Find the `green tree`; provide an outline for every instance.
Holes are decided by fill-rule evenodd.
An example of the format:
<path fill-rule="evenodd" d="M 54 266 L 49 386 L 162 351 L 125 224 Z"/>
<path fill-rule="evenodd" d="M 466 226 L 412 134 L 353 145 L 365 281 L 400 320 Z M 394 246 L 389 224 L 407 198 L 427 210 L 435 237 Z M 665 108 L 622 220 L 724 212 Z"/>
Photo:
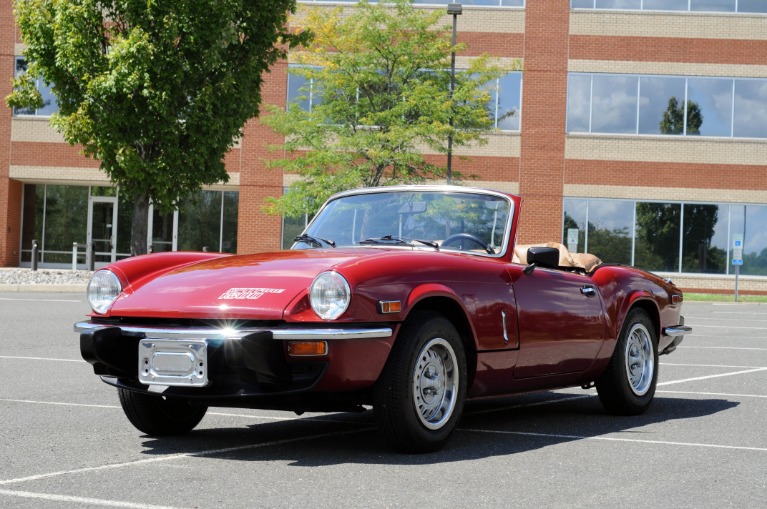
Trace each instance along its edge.
<path fill-rule="evenodd" d="M 663 117 L 660 123 L 660 132 L 663 134 L 683 134 L 684 130 L 684 121 L 685 115 L 684 106 L 679 104 L 679 102 L 674 95 L 669 100 L 667 110 L 663 113 Z M 686 134 L 690 135 L 695 134 L 700 134 L 700 128 L 703 122 L 703 116 L 698 104 L 688 99 L 687 106 L 687 127 Z"/>
<path fill-rule="evenodd" d="M 490 96 L 486 84 L 505 72 L 486 57 L 474 59 L 468 69 L 457 71 L 454 95 L 450 97 L 450 58 L 452 50 L 461 51 L 465 45 L 452 46 L 451 30 L 437 24 L 445 12 L 416 9 L 406 0 L 395 0 L 391 3 L 373 5 L 363 1 L 345 16 L 341 8 L 308 8 L 296 23 L 308 29 L 315 35 L 312 44 L 291 56 L 300 65 L 290 70 L 305 80 L 304 96 L 312 98 L 312 107 L 303 109 L 296 102 L 285 109 L 274 106 L 261 121 L 286 138 L 278 148 L 286 157 L 268 161 L 268 165 L 302 177 L 285 195 L 272 201 L 269 211 L 293 217 L 315 212 L 331 193 L 355 187 L 417 182 L 443 176 L 444 168 L 426 161 L 422 153 L 424 148 L 446 154 L 448 134 L 452 134 L 454 146 L 481 143 L 492 123 L 486 109 Z"/>
<path fill-rule="evenodd" d="M 296 36 L 286 33 L 288 11 L 294 10 L 296 0 L 180 0 L 171 2 L 152 0 L 15 0 L 15 15 L 26 47 L 27 73 L 15 80 L 14 92 L 6 99 L 9 107 L 39 107 L 42 101 L 34 83 L 36 77 L 53 86 L 60 110 L 52 118 L 52 125 L 61 132 L 68 143 L 81 145 L 86 155 L 100 161 L 101 168 L 134 204 L 131 250 L 132 254 L 146 253 L 147 212 L 150 201 L 163 210 L 173 210 L 184 197 L 206 185 L 228 180 L 222 158 L 240 134 L 244 121 L 258 115 L 263 72 L 285 53 L 285 48 L 308 39 L 308 33 Z"/>

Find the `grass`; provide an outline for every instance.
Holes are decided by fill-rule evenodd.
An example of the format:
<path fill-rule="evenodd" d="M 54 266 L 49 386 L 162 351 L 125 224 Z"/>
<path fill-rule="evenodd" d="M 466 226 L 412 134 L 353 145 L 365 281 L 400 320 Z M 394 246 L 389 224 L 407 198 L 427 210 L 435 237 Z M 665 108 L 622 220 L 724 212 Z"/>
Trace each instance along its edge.
<path fill-rule="evenodd" d="M 685 291 L 684 296 L 684 301 L 713 302 L 735 302 L 734 293 L 728 294 L 686 293 Z M 767 295 L 747 295 L 739 294 L 738 298 L 738 302 L 753 303 L 767 303 Z"/>

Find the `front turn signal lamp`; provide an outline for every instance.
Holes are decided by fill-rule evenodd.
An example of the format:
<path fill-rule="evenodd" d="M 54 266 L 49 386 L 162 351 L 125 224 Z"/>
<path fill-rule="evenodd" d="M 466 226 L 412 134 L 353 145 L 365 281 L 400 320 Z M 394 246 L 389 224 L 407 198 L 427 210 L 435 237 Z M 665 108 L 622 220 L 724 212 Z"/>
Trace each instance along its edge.
<path fill-rule="evenodd" d="M 95 272 L 88 281 L 87 291 L 87 295 L 89 303 L 94 312 L 101 314 L 105 314 L 112 304 L 122 292 L 122 287 L 120 281 L 114 273 L 106 269 Z"/>
<path fill-rule="evenodd" d="M 328 352 L 328 343 L 325 341 L 290 341 L 287 346 L 289 356 L 325 356 Z"/>

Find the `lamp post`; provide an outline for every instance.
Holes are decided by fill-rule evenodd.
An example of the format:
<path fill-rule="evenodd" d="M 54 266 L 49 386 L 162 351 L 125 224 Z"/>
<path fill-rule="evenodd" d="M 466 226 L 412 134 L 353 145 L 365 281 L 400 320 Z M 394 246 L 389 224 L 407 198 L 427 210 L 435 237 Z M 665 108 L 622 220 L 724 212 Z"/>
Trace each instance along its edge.
<path fill-rule="evenodd" d="M 462 14 L 462 5 L 459 3 L 449 3 L 447 6 L 447 14 L 453 16 L 452 37 L 452 45 L 453 49 L 451 53 L 451 74 L 449 95 L 451 111 L 449 120 L 450 130 L 448 135 L 447 158 L 447 184 L 451 184 L 452 178 L 452 152 L 454 119 L 452 102 L 455 85 L 455 58 L 456 60 L 455 48 L 457 40 L 457 16 Z"/>

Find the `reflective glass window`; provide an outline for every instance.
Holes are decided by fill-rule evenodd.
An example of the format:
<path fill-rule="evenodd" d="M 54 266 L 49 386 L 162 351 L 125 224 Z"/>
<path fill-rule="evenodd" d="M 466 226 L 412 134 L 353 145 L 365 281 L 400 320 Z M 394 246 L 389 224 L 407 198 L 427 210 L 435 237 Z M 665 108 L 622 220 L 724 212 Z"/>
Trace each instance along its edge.
<path fill-rule="evenodd" d="M 639 118 L 639 134 L 674 134 L 679 135 L 683 134 L 684 116 L 685 78 L 672 78 L 649 76 L 640 76 Z"/>
<path fill-rule="evenodd" d="M 719 136 L 730 137 L 732 130 L 732 103 L 733 99 L 732 88 L 733 79 L 707 78 L 688 78 L 688 102 L 687 109 L 688 135 Z M 695 115 L 699 115 L 699 119 L 695 119 Z"/>
<path fill-rule="evenodd" d="M 594 6 L 594 0 L 572 0 L 571 5 L 573 9 L 581 8 L 588 9 L 592 9 Z"/>
<path fill-rule="evenodd" d="M 643 0 L 643 10 L 675 11 L 688 11 L 688 0 Z"/>
<path fill-rule="evenodd" d="M 596 0 L 595 5 L 596 9 L 614 9 L 639 10 L 641 7 L 641 0 Z"/>
<path fill-rule="evenodd" d="M 600 133 L 633 134 L 637 132 L 637 89 L 638 77 L 623 75 L 602 75 L 594 74 L 593 79 L 592 108 L 591 119 L 591 132 Z"/>
<path fill-rule="evenodd" d="M 304 215 L 299 217 L 283 217 L 282 249 L 290 249 L 294 242 L 295 237 L 301 234 L 308 224 L 308 216 Z"/>
<path fill-rule="evenodd" d="M 597 256 L 606 263 L 622 263 L 631 264 L 633 212 L 633 202 L 624 200 L 588 200 L 588 236 L 585 242 L 585 250 Z"/>
<path fill-rule="evenodd" d="M 693 11 L 718 12 L 735 12 L 735 6 L 736 0 L 690 0 L 690 10 Z"/>
<path fill-rule="evenodd" d="M 735 79 L 735 88 L 734 119 L 733 136 L 740 137 L 767 138 L 767 80 L 753 80 Z"/>
<path fill-rule="evenodd" d="M 41 95 L 43 100 L 43 105 L 40 109 L 20 108 L 14 108 L 13 115 L 24 115 L 49 116 L 58 111 L 58 106 L 56 98 L 52 91 L 52 85 L 46 85 L 41 78 L 35 79 L 37 88 Z M 15 60 L 15 76 L 23 75 L 27 70 L 27 64 L 25 59 L 18 56 Z"/>
<path fill-rule="evenodd" d="M 179 250 L 189 250 L 198 251 L 206 249 L 210 251 L 220 251 L 219 242 L 221 221 L 222 193 L 218 191 L 202 191 L 186 199 L 179 208 L 178 227 L 178 238 L 177 245 Z"/>
<path fill-rule="evenodd" d="M 755 275 L 767 275 L 767 227 L 767 206 L 747 205 L 745 208 L 745 216 L 743 220 L 744 249 L 743 254 L 743 264 L 740 270 L 740 274 Z"/>
<path fill-rule="evenodd" d="M 682 272 L 726 274 L 727 269 L 727 231 L 729 207 L 725 205 L 701 204 L 685 204 L 683 210 L 682 257 Z"/>
<path fill-rule="evenodd" d="M 219 251 L 230 253 L 237 253 L 238 216 L 239 196 L 239 192 L 235 191 L 225 191 L 223 202 L 223 219 L 221 227 L 222 231 L 222 244 Z"/>
<path fill-rule="evenodd" d="M 763 13 L 767 13 L 767 0 L 738 0 L 737 9 L 738 7 L 738 12 Z"/>
<path fill-rule="evenodd" d="M 497 90 L 493 98 L 496 105 L 495 119 L 497 128 L 506 131 L 520 131 L 520 125 L 521 98 L 522 76 L 522 72 L 512 72 L 498 79 Z"/>
<path fill-rule="evenodd" d="M 585 245 L 586 235 L 588 200 L 584 199 L 565 198 L 563 202 L 564 217 L 563 226 L 563 236 L 562 243 L 567 246 L 572 252 L 586 252 L 587 250 Z M 569 236 L 569 231 L 573 229 L 578 229 L 578 240 L 574 250 L 572 250 L 568 242 Z"/>
<path fill-rule="evenodd" d="M 567 119 L 567 132 L 590 132 L 590 114 L 591 92 L 591 75 L 570 74 L 568 78 Z"/>
<path fill-rule="evenodd" d="M 681 205 L 672 203 L 655 203 L 637 202 L 636 207 L 636 225 L 635 266 L 650 271 L 678 272 L 679 268 L 679 252 L 681 213 Z"/>

